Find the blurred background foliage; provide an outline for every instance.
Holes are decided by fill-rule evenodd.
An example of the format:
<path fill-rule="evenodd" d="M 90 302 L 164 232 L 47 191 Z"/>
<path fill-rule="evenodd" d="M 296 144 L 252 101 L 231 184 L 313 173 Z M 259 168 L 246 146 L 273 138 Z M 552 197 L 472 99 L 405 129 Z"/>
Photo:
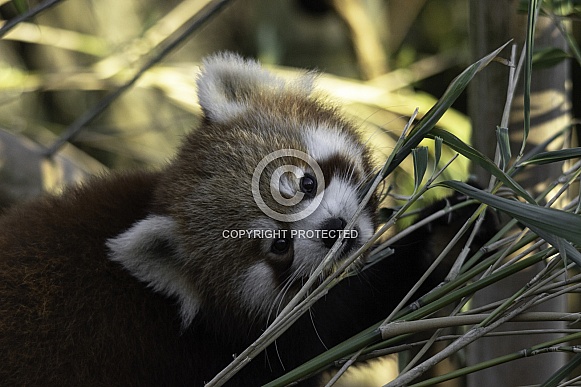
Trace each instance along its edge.
<path fill-rule="evenodd" d="M 460 0 L 361 0 L 240 0 L 228 2 L 227 7 L 212 17 L 170 53 L 143 74 L 138 81 L 88 124 L 58 152 L 57 161 L 48 162 L 41 156 L 42 148 L 9 161 L 7 153 L 0 157 L 0 190 L 6 196 L 23 195 L 10 182 L 16 180 L 21 187 L 23 177 L 14 176 L 13 163 L 32 171 L 22 174 L 43 179 L 30 182 L 32 195 L 42 189 L 55 189 L 84 174 L 111 168 L 158 167 L 170 158 L 182 135 L 195 126 L 200 113 L 195 96 L 196 67 L 204 56 L 217 51 L 232 50 L 277 68 L 303 68 L 321 71 L 320 87 L 336 102 L 344 105 L 348 115 L 362 124 L 364 135 L 378 152 L 378 161 L 384 160 L 414 109 L 418 106 L 420 117 L 433 105 L 448 83 L 468 63 L 467 34 L 467 2 Z M 171 42 L 209 1 L 199 0 L 171 1 L 102 1 L 77 0 L 62 2 L 17 25 L 2 37 L 0 49 L 0 129 L 48 148 L 75 121 L 126 82 L 153 56 Z M 465 99 L 461 98 L 455 106 L 458 110 L 447 113 L 439 124 L 467 142 L 471 138 Z M 5 20 L 13 19 L 43 3 L 38 1 L 0 1 L 0 16 Z M 404 163 L 392 181 L 400 194 L 411 191 L 412 163 Z M 467 163 L 459 159 L 449 171 L 459 179 L 467 177 Z M 68 176 L 57 162 L 60 157 L 83 173 Z M 450 151 L 442 160 L 446 161 L 452 156 Z"/>
<path fill-rule="evenodd" d="M 379 163 L 386 159 L 416 107 L 419 118 L 433 106 L 449 84 L 467 65 L 508 41 L 501 17 L 482 12 L 474 17 L 476 6 L 505 3 L 526 12 L 529 1 L 425 0 L 182 0 L 66 1 L 0 0 L 0 18 L 7 22 L 0 29 L 0 208 L 45 191 L 58 192 L 65 184 L 113 169 L 159 168 L 171 158 L 183 135 L 196 127 L 201 112 L 196 101 L 195 79 L 202 57 L 225 49 L 258 59 L 283 76 L 292 76 L 302 69 L 320 70 L 319 86 L 332 102 L 342 105 L 347 115 L 361 126 L 364 138 L 374 148 Z M 473 126 L 485 125 L 491 131 L 479 132 L 493 144 L 481 152 L 493 152 L 497 140 L 492 131 L 499 124 L 506 93 L 508 67 L 494 62 L 475 81 L 490 85 L 500 84 L 500 94 L 490 100 L 481 99 L 481 89 L 473 86 L 471 95 L 463 93 L 437 124 L 469 144 Z M 566 92 L 578 96 L 581 57 L 573 39 L 578 35 L 579 6 L 577 1 L 546 0 L 541 15 L 548 26 L 565 22 L 569 40 L 565 46 L 538 45 L 536 67 L 554 69 L 556 65 L 571 65 L 572 77 L 565 80 Z M 388 178 L 394 193 L 405 197 L 413 191 L 413 163 L 407 160 Z M 443 179 L 465 180 L 470 172 L 467 159 L 460 157 L 443 173 Z M 576 97 L 557 106 L 566 113 L 564 126 L 575 126 L 581 105 Z M 492 46 L 475 53 L 474 24 L 492 26 L 487 33 Z M 399 365 L 392 359 L 382 363 L 382 373 L 371 386 L 390 379 Z M 202 13 L 220 5 L 220 12 L 211 15 L 200 27 L 193 28 Z M 33 17 L 25 18 L 8 31 L 9 24 L 45 4 L 50 6 Z M 448 358 L 445 367 L 453 368 L 464 362 L 464 354 Z M 469 103 L 491 122 L 483 124 L 469 110 Z M 441 163 L 447 163 L 456 152 L 444 147 Z M 522 24 L 509 21 L 508 26 L 525 30 Z M 67 134 L 72 127 L 80 128 L 73 137 Z M 490 104 L 500 111 L 493 114 L 487 112 Z M 530 169 L 532 175 L 542 176 L 538 169 Z M 429 190 L 425 197 L 443 194 Z M 433 140 L 422 143 L 432 149 Z M 555 77 L 548 72 L 537 77 Z M 511 122 L 511 126 L 522 126 L 522 122 Z M 500 78 L 488 77 L 500 71 Z M 538 114 L 545 120 L 546 110 Z"/>

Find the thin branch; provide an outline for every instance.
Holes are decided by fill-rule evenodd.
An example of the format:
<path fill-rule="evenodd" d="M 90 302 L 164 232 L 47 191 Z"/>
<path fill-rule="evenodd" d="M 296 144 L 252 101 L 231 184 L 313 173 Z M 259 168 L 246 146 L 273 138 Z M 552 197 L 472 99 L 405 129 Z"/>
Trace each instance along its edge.
<path fill-rule="evenodd" d="M 322 283 L 307 296 L 308 291 L 312 288 L 338 251 L 341 245 L 344 235 L 338 239 L 295 296 L 289 302 L 266 330 L 246 349 L 240 354 L 227 366 L 218 373 L 206 386 L 216 387 L 224 384 L 259 353 L 278 338 L 281 334 L 312 306 L 317 300 L 324 296 L 333 285 L 338 282 L 338 278 L 347 268 L 376 242 L 387 229 L 386 225 L 374 234 L 365 244 L 343 261 L 338 269 L 326 277 Z M 346 226 L 347 229 L 353 226 L 356 219 L 372 197 L 373 193 L 383 179 L 383 173 L 378 173 L 369 185 L 361 202 L 355 214 Z M 406 126 L 398 143 L 402 143 L 408 128 L 415 117 L 415 113 Z M 386 169 L 393 159 L 395 152 L 393 152 L 386 162 L 382 170 Z"/>
<path fill-rule="evenodd" d="M 74 121 L 45 153 L 46 157 L 51 157 L 66 143 L 73 139 L 83 128 L 97 117 L 115 101 L 137 82 L 145 72 L 159 62 L 175 49 L 180 46 L 183 42 L 213 16 L 221 10 L 231 1 L 229 0 L 213 0 L 201 9 L 190 21 L 183 32 L 151 58 L 140 68 L 132 78 L 113 92 L 108 95 Z"/>
<path fill-rule="evenodd" d="M 0 29 L 0 38 L 3 36 L 20 23 L 29 19 L 39 14 L 63 1 L 64 0 L 46 0 L 22 14 L 15 17 L 7 21 Z"/>
<path fill-rule="evenodd" d="M 466 228 L 462 228 L 462 230 L 451 240 L 440 254 L 434 261 L 412 288 L 384 321 L 381 325 L 387 325 L 400 310 L 407 304 L 412 297 L 445 257 L 462 235 Z M 424 192 L 428 190 L 430 186 L 437 178 L 458 156 L 457 153 L 453 158 L 436 173 L 428 179 L 428 182 L 413 196 L 416 198 L 420 197 Z M 402 207 L 403 209 L 414 201 L 412 200 Z"/>
<path fill-rule="evenodd" d="M 454 353 L 497 328 L 505 322 L 513 319 L 529 307 L 536 299 L 532 299 L 502 316 L 497 320 L 485 327 L 477 326 L 471 329 L 464 335 L 452 343 L 439 353 L 415 367 L 405 374 L 401 374 L 393 381 L 387 384 L 386 387 L 393 387 L 407 385 L 426 371 L 445 358 L 450 356 Z"/>
<path fill-rule="evenodd" d="M 566 387 L 580 384 L 576 384 L 581 381 L 581 376 L 577 376 L 577 377 L 570 379 L 570 380 L 559 385 L 558 387 Z"/>
<path fill-rule="evenodd" d="M 347 361 L 342 365 L 342 366 L 325 386 L 326 387 L 332 387 L 347 370 L 350 366 L 356 362 L 358 358 L 361 354 L 363 350 L 363 348 L 356 353 Z"/>
<path fill-rule="evenodd" d="M 479 324 L 486 320 L 491 315 L 487 314 L 479 314 L 475 315 L 463 315 L 440 317 L 414 321 L 399 321 L 380 328 L 383 340 L 397 336 L 410 333 L 415 333 L 437 329 L 457 326 L 461 326 Z M 530 312 L 528 313 L 523 313 L 507 320 L 513 322 L 527 322 L 550 321 L 569 321 L 574 322 L 581 319 L 581 313 L 538 312 Z"/>
<path fill-rule="evenodd" d="M 581 329 L 567 329 L 558 328 L 554 329 L 536 329 L 512 331 L 491 332 L 483 336 L 487 338 L 498 337 L 520 336 L 537 335 L 562 334 L 576 334 L 581 332 Z M 364 361 L 413 349 L 420 346 L 426 345 L 430 340 L 422 340 L 415 342 L 407 343 L 382 349 L 375 350 L 359 357 L 356 361 Z M 452 335 L 453 334 L 440 336 L 435 339 L 435 342 L 452 341 L 462 337 L 460 334 Z M 335 367 L 340 367 L 347 359 L 342 359 L 335 362 Z"/>

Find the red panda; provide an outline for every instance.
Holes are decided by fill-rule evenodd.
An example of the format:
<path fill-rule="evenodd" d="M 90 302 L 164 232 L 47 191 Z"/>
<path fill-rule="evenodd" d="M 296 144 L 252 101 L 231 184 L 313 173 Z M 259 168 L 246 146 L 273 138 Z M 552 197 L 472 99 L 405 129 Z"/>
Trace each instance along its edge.
<path fill-rule="evenodd" d="M 5 385 L 202 386 L 251 343 L 295 293 L 332 246 L 360 205 L 362 188 L 375 175 L 371 157 L 352 124 L 312 93 L 313 77 L 308 74 L 294 81 L 283 80 L 262 69 L 258 64 L 228 53 L 206 58 L 198 83 L 198 98 L 204 114 L 200 127 L 187 136 L 174 159 L 161 171 L 121 173 L 97 177 L 80 186 L 68 188 L 60 196 L 47 196 L 10 209 L 0 217 L 0 379 Z M 340 283 L 292 327 L 275 344 L 238 373 L 230 385 L 257 387 L 378 321 L 388 313 L 419 278 L 435 254 L 428 247 L 438 235 L 424 227 L 395 245 L 395 254 L 361 275 Z M 372 236 L 376 223 L 377 198 L 371 199 L 353 225 L 354 236 L 344 239 L 340 257 L 358 248 Z M 316 376 L 303 385 L 317 385 Z"/>

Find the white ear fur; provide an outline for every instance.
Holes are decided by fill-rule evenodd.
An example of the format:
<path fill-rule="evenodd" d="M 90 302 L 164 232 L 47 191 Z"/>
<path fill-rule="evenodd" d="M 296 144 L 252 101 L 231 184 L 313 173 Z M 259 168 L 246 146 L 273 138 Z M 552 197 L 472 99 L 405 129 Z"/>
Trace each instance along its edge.
<path fill-rule="evenodd" d="M 109 258 L 113 261 L 121 263 L 135 278 L 146 283 L 156 291 L 166 295 L 177 297 L 181 308 L 180 312 L 182 319 L 183 328 L 189 326 L 200 308 L 200 304 L 194 288 L 185 275 L 178 269 L 180 265 L 179 258 L 179 247 L 175 238 L 176 226 L 175 221 L 167 216 L 152 215 L 136 223 L 127 230 L 116 237 L 108 240 L 107 245 L 111 251 Z"/>
<path fill-rule="evenodd" d="M 287 92 L 298 93 L 307 97 L 312 91 L 314 78 L 313 74 L 307 74 L 292 82 L 288 82 L 263 69 L 257 61 L 247 60 L 233 53 L 220 53 L 207 58 L 203 62 L 203 70 L 197 81 L 199 102 L 207 118 L 212 121 L 219 122 L 224 122 L 235 117 L 244 112 L 249 108 L 251 102 L 250 95 L 266 91 L 282 93 Z"/>

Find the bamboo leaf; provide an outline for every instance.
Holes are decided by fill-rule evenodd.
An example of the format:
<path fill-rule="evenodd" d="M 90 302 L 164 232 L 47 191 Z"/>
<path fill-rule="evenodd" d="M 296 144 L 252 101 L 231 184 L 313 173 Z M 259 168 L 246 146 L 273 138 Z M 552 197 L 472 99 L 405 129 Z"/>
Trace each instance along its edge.
<path fill-rule="evenodd" d="M 440 137 L 436 136 L 435 139 L 435 165 L 436 167 L 439 163 L 441 158 L 442 150 L 443 139 Z"/>
<path fill-rule="evenodd" d="M 434 128 L 428 137 L 431 138 L 435 136 L 441 137 L 446 144 L 456 151 L 480 166 L 503 182 L 506 186 L 510 188 L 519 196 L 531 203 L 535 203 L 535 200 L 515 181 L 509 176 L 502 171 L 488 158 L 476 149 L 468 145 L 450 133 L 438 128 Z"/>
<path fill-rule="evenodd" d="M 575 147 L 577 148 L 562 149 L 560 150 L 543 152 L 536 155 L 523 162 L 519 163 L 519 166 L 523 166 L 532 164 L 539 165 L 568 160 L 574 158 L 581 157 L 581 147 Z"/>
<path fill-rule="evenodd" d="M 510 141 L 507 128 L 499 127 L 497 125 L 496 135 L 497 133 L 497 141 L 500 154 L 501 158 L 501 167 L 503 171 L 504 171 L 511 157 L 510 145 Z"/>
<path fill-rule="evenodd" d="M 572 245 L 568 243 L 563 239 L 559 238 L 532 225 L 527 225 L 532 231 L 547 242 L 551 244 L 554 248 L 558 249 L 562 258 L 566 263 L 569 258 L 574 262 L 581 267 L 581 252 L 577 251 Z"/>
<path fill-rule="evenodd" d="M 544 49 L 536 50 L 532 57 L 532 65 L 534 69 L 539 69 L 548 68 L 556 65 L 560 63 L 564 60 L 571 58 L 571 55 L 564 51 L 558 48 L 546 48 Z"/>
<path fill-rule="evenodd" d="M 524 72 L 524 118 L 523 139 L 519 155 L 521 157 L 524 152 L 525 146 L 530 130 L 530 105 L 532 70 L 532 65 L 534 42 L 534 34 L 537 18 L 538 11 L 540 5 L 538 0 L 530 0 L 529 3 L 528 10 L 525 57 Z"/>
<path fill-rule="evenodd" d="M 401 148 L 397 153 L 387 169 L 384 170 L 383 178 L 387 176 L 408 156 L 412 149 L 416 148 L 425 136 L 431 131 L 442 116 L 448 110 L 458 97 L 465 89 L 474 76 L 494 59 L 508 43 L 508 42 L 502 46 L 468 67 L 452 81 L 440 99 L 436 103 L 417 123 Z"/>
<path fill-rule="evenodd" d="M 568 363 L 563 366 L 556 372 L 546 381 L 540 387 L 555 387 L 559 385 L 561 381 L 569 375 L 577 366 L 581 364 L 581 354 L 576 354 Z"/>
<path fill-rule="evenodd" d="M 427 169 L 428 161 L 428 155 L 429 155 L 427 147 L 420 147 L 413 149 L 412 154 L 413 158 L 414 174 L 414 190 L 417 190 L 420 186 L 424 176 Z"/>
<path fill-rule="evenodd" d="M 532 229 L 537 229 L 559 237 L 581 246 L 581 215 L 571 213 L 551 208 L 548 208 L 498 197 L 487 192 L 480 190 L 461 182 L 455 181 L 447 181 L 440 184 L 458 191 L 464 194 L 511 215 L 513 217 Z"/>

